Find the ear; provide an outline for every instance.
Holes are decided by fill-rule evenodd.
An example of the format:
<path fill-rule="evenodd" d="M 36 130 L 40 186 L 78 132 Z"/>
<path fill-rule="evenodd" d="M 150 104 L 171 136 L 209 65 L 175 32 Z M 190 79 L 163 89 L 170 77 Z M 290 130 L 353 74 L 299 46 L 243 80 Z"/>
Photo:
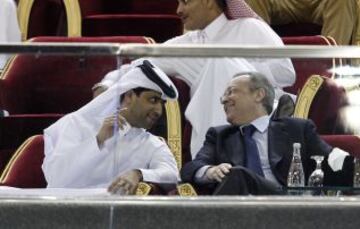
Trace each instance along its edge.
<path fill-rule="evenodd" d="M 264 88 L 260 88 L 256 90 L 255 95 L 255 100 L 258 102 L 262 102 L 262 101 L 266 95 L 265 89 Z"/>
<path fill-rule="evenodd" d="M 127 107 L 127 106 L 131 104 L 134 96 L 136 94 L 132 91 L 134 90 L 129 90 L 131 91 L 127 91 L 124 95 L 122 103 L 122 105 Z"/>

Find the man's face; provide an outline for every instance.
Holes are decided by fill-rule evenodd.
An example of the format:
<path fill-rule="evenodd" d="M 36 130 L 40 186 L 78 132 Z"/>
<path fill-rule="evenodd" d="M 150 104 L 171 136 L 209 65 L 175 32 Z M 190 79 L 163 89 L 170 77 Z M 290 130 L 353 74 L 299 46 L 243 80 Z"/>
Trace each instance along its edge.
<path fill-rule="evenodd" d="M 128 115 L 127 119 L 130 124 L 135 127 L 149 129 L 156 123 L 162 114 L 164 102 L 166 102 L 161 98 L 161 94 L 158 92 L 149 90 L 151 91 L 144 91 L 137 95 L 134 92 L 131 96 L 129 101 L 127 105 L 127 109 Z"/>
<path fill-rule="evenodd" d="M 227 118 L 228 122 L 234 125 L 241 125 L 249 123 L 255 119 L 256 106 L 261 106 L 261 99 L 259 104 L 259 98 L 257 90 L 251 90 L 250 85 L 250 80 L 247 75 L 242 75 L 244 76 L 239 76 L 231 80 L 228 86 L 225 91 L 223 96 L 221 99 Z"/>
<path fill-rule="evenodd" d="M 210 9 L 206 6 L 206 1 L 214 1 L 212 0 L 178 0 L 178 4 L 177 13 L 182 20 L 185 28 L 187 30 L 194 30 L 203 29 L 212 21 L 212 17 L 210 20 Z"/>

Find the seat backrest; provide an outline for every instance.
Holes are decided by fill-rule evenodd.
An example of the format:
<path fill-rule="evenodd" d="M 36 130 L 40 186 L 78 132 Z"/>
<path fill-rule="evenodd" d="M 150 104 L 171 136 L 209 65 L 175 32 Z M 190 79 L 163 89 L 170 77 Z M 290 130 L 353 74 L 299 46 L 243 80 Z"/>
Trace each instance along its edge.
<path fill-rule="evenodd" d="M 120 0 L 122 1 L 116 0 L 105 0 L 107 1 L 99 0 L 78 0 L 81 9 L 81 13 L 83 17 L 91 15 L 100 14 L 176 14 L 177 2 L 176 0 Z"/>
<path fill-rule="evenodd" d="M 297 99 L 294 115 L 295 117 L 309 119 L 313 120 L 317 127 L 318 134 L 341 134 L 346 132 L 341 119 L 341 111 L 348 105 L 348 101 L 345 89 L 341 86 L 336 84 L 334 80 L 323 76 L 313 75 L 307 81 L 303 87 Z"/>
<path fill-rule="evenodd" d="M 24 40 L 37 36 L 47 36 L 66 35 L 66 17 L 65 8 L 62 0 L 19 0 L 18 6 L 19 10 L 19 22 L 22 34 Z"/>
<path fill-rule="evenodd" d="M 285 88 L 285 92 L 286 91 L 293 94 L 297 94 L 302 87 L 306 81 L 311 75 L 316 74 L 332 78 L 334 75 L 329 71 L 336 66 L 334 65 L 341 64 L 336 62 L 340 62 L 340 60 L 330 59 L 315 59 L 313 58 L 309 59 L 305 59 L 293 58 L 292 61 L 295 69 L 296 75 L 296 81 L 294 85 L 290 87 Z M 327 45 L 329 46 L 336 45 L 336 42 L 332 38 L 328 38 L 323 36 L 301 36 L 299 37 L 283 37 L 282 39 L 285 45 Z"/>
<path fill-rule="evenodd" d="M 33 55 L 19 54 L 13 60 L 5 71 L 0 79 L 0 109 L 8 110 L 10 114 L 29 114 L 52 113 L 69 113 L 79 108 L 92 99 L 92 94 L 91 87 L 102 79 L 108 72 L 117 68 L 118 61 L 116 56 L 53 56 L 43 55 L 37 56 Z M 129 36 L 125 37 L 95 37 L 91 38 L 83 37 L 76 38 L 60 37 L 39 37 L 32 40 L 32 42 L 98 42 L 133 43 L 153 43 L 153 40 L 146 37 Z"/>
<path fill-rule="evenodd" d="M 320 35 L 322 27 L 323 26 L 312 23 L 288 23 L 290 24 L 278 25 L 271 25 L 272 29 L 281 37 L 306 36 L 313 36 Z"/>
<path fill-rule="evenodd" d="M 36 135 L 26 140 L 18 149 L 12 157 L 2 174 L 0 180 L 0 184 L 7 186 L 23 188 L 42 188 L 46 187 L 46 182 L 41 166 L 43 162 L 44 156 L 44 141 L 42 135 Z"/>
<path fill-rule="evenodd" d="M 360 137 L 356 135 L 321 135 L 321 138 L 329 144 L 334 147 L 337 147 L 341 149 L 350 153 L 350 155 L 354 156 L 355 157 L 360 158 Z"/>

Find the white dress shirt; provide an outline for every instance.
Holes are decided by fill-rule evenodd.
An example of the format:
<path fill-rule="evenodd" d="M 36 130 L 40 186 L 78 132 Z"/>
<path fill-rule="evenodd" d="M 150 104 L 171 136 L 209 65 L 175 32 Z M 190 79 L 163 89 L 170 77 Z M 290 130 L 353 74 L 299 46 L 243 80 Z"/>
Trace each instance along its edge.
<path fill-rule="evenodd" d="M 0 43 L 15 42 L 20 42 L 21 40 L 21 35 L 17 19 L 17 11 L 15 2 L 12 0 L 0 0 Z M 0 70 L 3 69 L 4 65 L 5 65 L 7 60 L 9 57 L 8 55 L 0 55 Z"/>
<path fill-rule="evenodd" d="M 229 82 L 235 74 L 256 70 L 264 74 L 276 89 L 276 98 L 279 98 L 283 93 L 281 89 L 283 87 L 292 85 L 295 81 L 295 73 L 292 65 L 290 59 L 270 59 L 254 58 L 250 59 L 238 58 L 152 58 L 151 60 L 167 74 L 179 77 L 189 85 L 191 90 L 191 100 L 186 110 L 185 114 L 193 128 L 191 139 L 191 151 L 193 159 L 201 147 L 205 139 L 205 134 L 209 127 L 226 124 L 226 118 L 219 100 Z M 260 20 L 252 18 L 242 18 L 234 20 L 228 20 L 224 14 L 222 14 L 203 30 L 192 31 L 169 40 L 163 44 L 225 44 L 283 46 L 281 39 L 267 24 Z M 101 84 L 110 86 L 114 84 L 128 67 L 124 66 L 118 70 L 111 72 L 104 78 Z"/>

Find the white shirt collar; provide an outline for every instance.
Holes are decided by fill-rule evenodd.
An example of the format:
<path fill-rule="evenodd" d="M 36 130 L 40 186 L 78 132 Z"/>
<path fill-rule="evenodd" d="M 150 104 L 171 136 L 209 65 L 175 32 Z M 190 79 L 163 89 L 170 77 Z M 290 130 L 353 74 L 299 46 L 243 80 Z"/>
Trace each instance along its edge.
<path fill-rule="evenodd" d="M 222 27 L 226 24 L 228 20 L 223 12 L 221 15 L 220 15 L 207 26 L 202 30 L 198 32 L 205 34 L 206 38 L 211 41 L 219 32 Z"/>
<path fill-rule="evenodd" d="M 269 125 L 270 120 L 270 116 L 269 115 L 265 115 L 253 120 L 250 124 L 254 126 L 259 132 L 264 133 L 267 129 Z M 244 126 L 248 126 L 249 124 L 244 125 L 240 126 L 241 131 Z"/>

